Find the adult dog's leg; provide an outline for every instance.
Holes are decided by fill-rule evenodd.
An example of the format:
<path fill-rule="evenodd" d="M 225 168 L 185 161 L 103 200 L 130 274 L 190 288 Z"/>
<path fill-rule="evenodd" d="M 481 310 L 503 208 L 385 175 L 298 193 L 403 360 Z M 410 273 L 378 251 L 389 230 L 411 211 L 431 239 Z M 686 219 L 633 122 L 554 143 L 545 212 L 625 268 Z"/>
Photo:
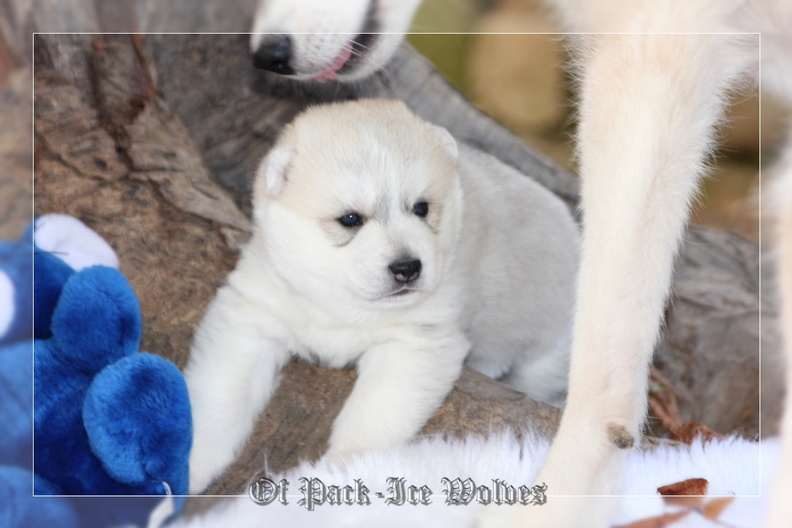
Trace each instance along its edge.
<path fill-rule="evenodd" d="M 786 367 L 786 391 L 784 417 L 782 425 L 782 449 L 781 460 L 777 467 L 772 489 L 769 523 L 768 528 L 785 528 L 792 525 L 792 504 L 789 500 L 789 495 L 792 490 L 792 129 L 789 129 L 786 148 L 780 166 L 778 188 L 773 190 L 779 194 L 775 198 L 775 212 L 779 215 L 778 232 L 778 266 L 782 305 L 781 327 L 784 334 L 784 344 Z"/>
<path fill-rule="evenodd" d="M 581 37 L 577 44 L 580 61 L 579 148 L 584 229 L 567 403 L 561 425 L 537 482 L 548 484 L 548 503 L 540 509 L 515 509 L 506 515 L 514 522 L 493 521 L 491 526 L 606 526 L 606 517 L 602 510 L 576 509 L 552 495 L 595 495 L 619 493 L 623 452 L 638 443 L 646 406 L 647 370 L 656 341 L 671 278 L 673 260 L 686 224 L 689 207 L 712 144 L 715 126 L 722 116 L 727 91 L 757 59 L 753 46 L 759 42 L 752 36 L 706 35 L 594 35 Z"/>

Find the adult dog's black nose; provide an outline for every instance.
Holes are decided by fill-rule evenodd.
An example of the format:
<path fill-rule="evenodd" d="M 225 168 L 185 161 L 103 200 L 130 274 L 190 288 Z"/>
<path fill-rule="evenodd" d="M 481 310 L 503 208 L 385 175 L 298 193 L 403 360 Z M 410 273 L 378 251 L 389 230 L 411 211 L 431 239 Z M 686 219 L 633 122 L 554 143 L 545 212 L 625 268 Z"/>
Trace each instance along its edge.
<path fill-rule="evenodd" d="M 422 268 L 421 261 L 416 259 L 411 260 L 403 260 L 395 262 L 389 265 L 389 269 L 398 282 L 408 282 L 413 281 L 419 277 Z"/>
<path fill-rule="evenodd" d="M 266 35 L 261 40 L 253 54 L 254 65 L 258 68 L 284 75 L 291 75 L 295 73 L 290 64 L 292 53 L 292 44 L 290 36 L 286 35 Z"/>

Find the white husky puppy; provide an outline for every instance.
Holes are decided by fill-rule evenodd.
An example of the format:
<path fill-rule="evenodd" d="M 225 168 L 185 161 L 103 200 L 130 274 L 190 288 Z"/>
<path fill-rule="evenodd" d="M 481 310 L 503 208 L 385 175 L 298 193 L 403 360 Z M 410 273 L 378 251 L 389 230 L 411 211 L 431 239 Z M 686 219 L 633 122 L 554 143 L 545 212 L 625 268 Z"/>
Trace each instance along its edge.
<path fill-rule="evenodd" d="M 275 388 L 278 373 L 291 354 L 335 368 L 355 363 L 359 377 L 333 428 L 327 453 L 332 456 L 400 443 L 414 435 L 446 397 L 460 373 L 465 356 L 472 367 L 507 382 L 541 400 L 559 404 L 565 396 L 569 338 L 578 247 L 578 229 L 565 205 L 549 191 L 485 154 L 461 146 L 443 129 L 420 120 L 398 101 L 366 100 L 311 108 L 290 124 L 258 170 L 254 198 L 254 235 L 199 326 L 185 373 L 193 407 L 194 439 L 190 462 L 190 492 L 200 492 L 235 458 Z"/>

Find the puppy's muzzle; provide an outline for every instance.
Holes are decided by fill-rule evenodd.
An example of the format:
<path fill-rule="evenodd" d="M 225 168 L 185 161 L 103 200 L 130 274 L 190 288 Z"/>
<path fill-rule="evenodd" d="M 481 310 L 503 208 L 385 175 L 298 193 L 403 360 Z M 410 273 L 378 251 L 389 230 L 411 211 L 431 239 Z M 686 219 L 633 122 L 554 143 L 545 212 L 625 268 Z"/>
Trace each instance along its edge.
<path fill-rule="evenodd" d="M 290 63 L 292 58 L 292 41 L 290 35 L 281 35 L 275 34 L 264 36 L 253 54 L 254 65 L 258 68 L 266 70 L 283 75 L 291 75 L 295 73 Z"/>
<path fill-rule="evenodd" d="M 389 265 L 389 269 L 397 282 L 406 283 L 414 281 L 419 277 L 422 267 L 421 261 L 416 259 L 410 260 L 400 260 Z"/>

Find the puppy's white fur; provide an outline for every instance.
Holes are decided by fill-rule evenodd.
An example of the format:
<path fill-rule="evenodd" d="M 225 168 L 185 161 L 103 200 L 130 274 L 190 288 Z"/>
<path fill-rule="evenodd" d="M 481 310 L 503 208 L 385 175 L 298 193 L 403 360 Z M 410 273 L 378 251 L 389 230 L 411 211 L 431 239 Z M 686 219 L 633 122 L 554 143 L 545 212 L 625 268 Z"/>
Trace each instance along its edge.
<path fill-rule="evenodd" d="M 331 457 L 404 442 L 417 432 L 450 391 L 471 348 L 469 363 L 484 373 L 503 379 L 539 399 L 559 404 L 564 399 L 578 244 L 577 228 L 566 206 L 546 189 L 487 155 L 456 144 L 445 130 L 420 120 L 400 102 L 370 100 L 312 108 L 291 123 L 258 170 L 254 199 L 254 234 L 225 286 L 221 288 L 197 331 L 185 374 L 193 407 L 194 432 L 190 492 L 200 492 L 235 458 L 276 386 L 278 371 L 292 354 L 336 368 L 355 363 L 359 379 L 334 424 L 328 453 Z M 390 264 L 408 258 L 422 262 L 421 276 L 407 284 L 394 279 Z M 357 214 L 361 225 L 346 227 L 338 220 Z M 425 215 L 413 208 L 418 203 L 429 204 Z"/>
<path fill-rule="evenodd" d="M 627 32 L 631 35 L 598 35 L 579 38 L 576 44 L 580 97 L 578 146 L 583 186 L 584 240 L 573 345 L 569 400 L 560 431 L 541 476 L 556 493 L 605 493 L 617 489 L 622 455 L 615 443 L 625 447 L 638 437 L 646 406 L 646 370 L 658 332 L 662 307 L 668 291 L 672 264 L 692 198 L 714 142 L 714 129 L 722 119 L 728 91 L 757 76 L 758 36 L 733 33 L 761 32 L 763 90 L 792 103 L 792 4 L 783 0 L 674 0 L 663 2 L 552 0 L 564 28 L 574 32 Z M 789 200 L 785 201 L 782 224 L 782 293 L 787 304 L 791 302 L 789 242 Z M 522 514 L 540 526 L 581 526 L 572 508 L 553 518 L 550 507 L 539 513 Z M 792 513 L 789 501 L 777 501 L 773 526 L 789 526 Z M 792 453 L 791 412 L 787 412 L 784 432 L 787 467 Z M 776 480 L 778 496 L 792 489 L 792 471 Z M 383 20 L 383 31 L 403 32 L 408 24 L 395 25 L 396 17 Z M 605 515 L 597 521 L 587 511 L 586 526 L 605 525 Z M 367 0 L 342 2 L 347 12 Z M 414 2 L 407 2 L 401 9 L 414 11 Z M 792 364 L 792 347 L 787 343 L 787 359 Z M 786 329 L 792 327 L 785 307 Z M 785 148 L 792 152 L 792 139 Z"/>

